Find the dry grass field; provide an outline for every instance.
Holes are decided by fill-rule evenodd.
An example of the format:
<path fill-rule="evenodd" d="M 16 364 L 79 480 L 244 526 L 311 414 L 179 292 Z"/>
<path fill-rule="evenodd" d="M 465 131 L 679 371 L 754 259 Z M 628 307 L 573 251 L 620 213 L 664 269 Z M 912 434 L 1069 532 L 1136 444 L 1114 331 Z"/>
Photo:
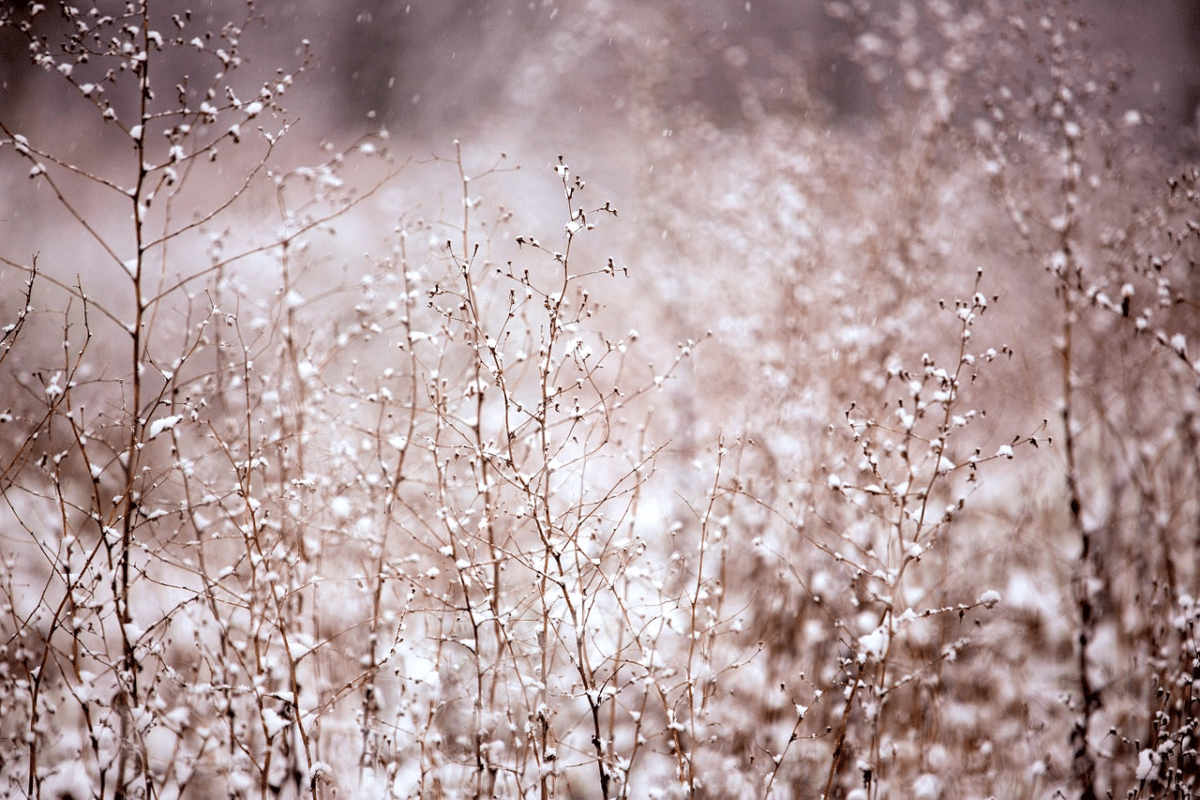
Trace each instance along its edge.
<path fill-rule="evenodd" d="M 337 41 L 326 5 L 90 1 L 0 4 L 0 579 L 0 796 L 39 798 L 919 798 L 1198 798 L 1200 703 L 1200 177 L 1194 140 L 1165 91 L 1157 101 L 1087 15 L 1104 4 L 916 2 L 740 5 L 717 2 L 363 3 L 351 41 Z M 369 54 L 398 38 L 408 55 L 401 73 Z M 405 96 L 414 70 L 443 82 L 439 92 Z"/>

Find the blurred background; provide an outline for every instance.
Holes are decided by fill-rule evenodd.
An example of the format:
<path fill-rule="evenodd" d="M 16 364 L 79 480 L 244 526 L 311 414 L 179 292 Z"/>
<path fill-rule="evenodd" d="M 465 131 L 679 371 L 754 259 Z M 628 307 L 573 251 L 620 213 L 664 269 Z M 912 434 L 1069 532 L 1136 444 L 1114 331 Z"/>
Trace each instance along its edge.
<path fill-rule="evenodd" d="M 309 75 L 290 102 L 290 112 L 323 133 L 356 133 L 381 126 L 422 144 L 441 145 L 452 137 L 513 152 L 518 146 L 601 155 L 607 148 L 646 146 L 638 140 L 660 122 L 728 129 L 761 121 L 765 115 L 810 115 L 820 106 L 834 123 L 848 125 L 878 113 L 860 71 L 849 57 L 850 45 L 860 31 L 835 3 L 783 0 L 385 0 L 285 2 L 270 0 L 253 5 L 257 21 L 244 31 L 254 53 L 246 72 L 293 64 L 302 39 L 309 41 L 314 56 Z M 1070 6 L 1094 24 L 1087 34 L 1097 58 L 1115 55 L 1128 65 L 1133 97 L 1160 122 L 1162 137 L 1180 147 L 1195 146 L 1200 86 L 1200 8 L 1188 0 L 1151 0 L 1135 4 L 1106 0 L 1084 0 Z M 0 109 L 5 119 L 34 122 L 69 109 L 63 82 L 29 68 L 26 40 L 14 30 L 0 30 Z M 162 4 L 180 12 L 190 10 L 198 22 L 226 20 L 244 14 L 237 0 L 199 0 Z M 62 22 L 51 12 L 34 18 L 35 31 L 43 34 Z"/>

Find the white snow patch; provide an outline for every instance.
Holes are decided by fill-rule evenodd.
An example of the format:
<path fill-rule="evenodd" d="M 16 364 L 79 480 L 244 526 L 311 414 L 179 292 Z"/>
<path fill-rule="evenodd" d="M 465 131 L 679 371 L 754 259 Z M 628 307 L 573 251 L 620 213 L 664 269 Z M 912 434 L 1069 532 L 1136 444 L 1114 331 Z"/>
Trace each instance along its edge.
<path fill-rule="evenodd" d="M 152 422 L 148 434 L 147 441 L 152 440 L 164 432 L 171 430 L 183 419 L 183 415 L 174 415 L 158 419 Z"/>

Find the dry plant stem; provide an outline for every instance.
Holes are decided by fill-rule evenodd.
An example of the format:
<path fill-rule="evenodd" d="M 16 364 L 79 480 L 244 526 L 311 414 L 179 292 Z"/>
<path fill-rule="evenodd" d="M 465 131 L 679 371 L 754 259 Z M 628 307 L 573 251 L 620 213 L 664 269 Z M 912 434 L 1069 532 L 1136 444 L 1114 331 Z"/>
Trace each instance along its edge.
<path fill-rule="evenodd" d="M 560 586 L 574 629 L 575 654 L 574 665 L 579 674 L 583 691 L 591 712 L 592 732 L 591 740 L 595 750 L 602 797 L 608 800 L 610 779 L 601 737 L 602 733 L 600 710 L 603 701 L 594 671 L 589 658 L 585 607 L 577 607 L 566 587 L 568 576 L 562 561 L 562 554 L 556 549 L 552 549 L 560 578 Z M 561 258 L 562 276 L 561 287 L 550 315 L 550 326 L 546 343 L 546 353 L 543 363 L 548 367 L 542 371 L 542 401 L 543 413 L 547 413 L 551 402 L 549 391 L 550 372 L 548 368 L 552 362 L 554 346 L 560 334 L 559 322 L 571 281 L 569 269 L 571 247 L 578 228 L 568 228 L 567 242 Z M 583 184 L 570 185 L 567 170 L 563 167 L 561 174 L 570 225 L 578 218 L 583 219 L 573 204 L 575 189 Z M 550 475 L 547 471 L 542 502 L 547 514 L 546 543 L 548 551 L 552 550 L 549 537 L 553 529 L 549 516 L 551 497 Z M 547 463 L 554 457 L 547 443 L 547 426 L 544 419 L 541 429 L 543 450 L 542 454 Z M 586 603 L 586 596 L 581 586 L 580 599 Z M 582 535 L 578 528 L 573 533 L 574 538 Z"/>
<path fill-rule="evenodd" d="M 845 708 L 840 718 L 834 739 L 834 748 L 828 773 L 821 797 L 826 800 L 832 797 L 833 785 L 838 774 L 840 774 L 842 762 L 845 756 L 845 747 L 848 727 L 855 700 L 858 690 L 863 684 L 862 678 L 866 669 L 866 662 L 859 665 L 850 685 L 850 692 L 846 695 Z"/>
<path fill-rule="evenodd" d="M 0 366 L 8 358 L 20 338 L 30 313 L 33 309 L 32 298 L 35 283 L 39 277 L 35 256 L 29 272 L 25 279 L 25 289 L 23 301 L 17 309 L 15 321 L 0 330 Z M 0 472 L 0 485 L 3 484 L 8 467 L 4 465 L 5 472 Z"/>
<path fill-rule="evenodd" d="M 114 588 L 124 654 L 121 681 L 123 689 L 116 702 L 121 712 L 120 748 L 117 767 L 116 800 L 124 800 L 127 790 L 126 779 L 127 765 L 130 755 L 127 744 L 133 737 L 131 707 L 140 703 L 137 674 L 139 667 L 134 645 L 129 636 L 132 620 L 130 604 L 130 565 L 135 514 L 135 485 L 140 473 L 140 444 L 145 434 L 145 420 L 140 418 L 143 373 L 142 368 L 145 307 L 142 286 L 146 254 L 143 244 L 146 205 L 143 195 L 147 174 L 145 139 L 140 137 L 134 141 L 137 158 L 137 177 L 131 199 L 132 204 L 135 257 L 132 273 L 134 317 L 130 332 L 131 340 L 130 376 L 132 396 L 131 413 L 124 464 L 125 484 L 122 499 L 124 507 L 121 517 L 120 586 Z M 148 60 L 142 62 L 138 76 L 139 120 L 147 120 L 150 95 L 149 64 Z M 142 45 L 148 53 L 149 45 L 148 7 L 143 3 L 140 23 Z M 143 765 L 143 773 L 148 775 L 147 765 Z"/>
<path fill-rule="evenodd" d="M 869 760 L 863 770 L 868 797 L 878 796 L 885 714 L 891 692 L 900 684 L 887 680 L 899 628 L 897 604 L 904 602 L 904 578 L 909 568 L 938 539 L 938 532 L 950 524 L 954 507 L 948 507 L 945 515 L 935 521 L 929 518 L 936 487 L 957 469 L 947 458 L 955 428 L 967 424 L 974 411 L 955 422 L 962 384 L 968 373 L 975 379 L 977 358 L 968 353 L 972 324 L 988 308 L 987 300 L 979 291 L 983 269 L 976 271 L 972 301 L 956 301 L 954 312 L 959 321 L 954 370 L 938 369 L 927 354 L 924 359 L 926 381 L 932 383 L 941 412 L 928 436 L 919 433 L 915 424 L 926 417 L 926 406 L 920 395 L 928 387 L 919 381 L 913 391 L 911 412 L 901 400 L 897 409 L 903 423 L 899 450 L 903 463 L 903 488 L 892 484 L 879 466 L 877 454 L 879 443 L 868 437 L 872 430 L 890 430 L 872 419 L 860 424 L 846 415 L 856 441 L 861 441 L 865 464 L 878 484 L 863 490 L 867 495 L 886 494 L 894 510 L 887 520 L 888 537 L 885 557 L 863 552 L 863 564 L 854 565 L 859 575 L 878 575 L 887 594 L 874 598 L 882 604 L 875 630 L 884 637 L 879 653 L 858 652 L 858 665 L 846 690 L 847 701 L 837 727 L 832 758 L 825 782 L 824 797 L 830 797 L 842 766 L 851 718 L 860 690 L 869 690 L 874 701 L 869 718 Z M 984 460 L 977 454 L 969 465 L 972 470 Z M 927 448 L 923 459 L 917 458 L 918 446 Z M 867 566 L 871 561 L 879 561 L 878 570 Z M 853 564 L 843 556 L 834 554 L 837 560 Z M 864 679 L 870 669 L 872 676 L 869 683 Z M 907 373 L 901 370 L 898 374 L 905 381 Z M 948 610 L 928 610 L 924 615 Z M 923 465 L 930 470 L 927 476 L 923 474 Z"/>
<path fill-rule="evenodd" d="M 113 264 L 122 265 L 122 260 L 102 234 L 96 230 L 88 220 L 69 199 L 49 173 L 44 173 L 40 176 L 47 182 L 60 205 L 86 230 L 89 235 L 106 253 L 112 260 Z M 38 163 L 34 155 L 45 155 L 31 148 L 25 148 L 19 152 L 31 163 L 37 165 Z M 18 141 L 18 136 L 0 120 L 0 129 L 9 141 Z M 111 188 L 125 196 L 129 193 L 112 184 Z M 64 164 L 65 168 L 77 174 L 84 174 L 68 165 Z M 18 266 L 11 262 L 5 261 L 11 265 Z"/>
<path fill-rule="evenodd" d="M 1077 111 L 1071 100 L 1080 89 L 1072 83 L 1070 59 L 1077 56 L 1067 45 L 1077 31 L 1073 24 L 1044 18 L 1041 26 L 1047 34 L 1052 94 L 1057 110 L 1052 141 L 1062 172 L 1062 179 L 1053 189 L 1051 229 L 1055 248 L 1045 266 L 1051 275 L 1061 315 L 1057 348 L 1060 362 L 1058 415 L 1063 429 L 1064 477 L 1069 522 L 1081 545 L 1073 570 L 1071 591 L 1078 614 L 1074 672 L 1081 692 L 1070 734 L 1072 753 L 1071 779 L 1082 800 L 1095 800 L 1097 796 L 1097 758 L 1088 740 L 1093 718 L 1103 702 L 1100 690 L 1092 684 L 1088 651 L 1096 630 L 1093 582 L 1100 577 L 1098 531 L 1085 513 L 1081 474 L 1079 470 L 1081 401 L 1076 396 L 1077 369 L 1076 332 L 1089 293 L 1084 290 L 1083 258 L 1076 252 L 1076 238 L 1081 235 L 1081 215 L 1079 199 L 1085 169 L 1082 134 L 1089 121 L 1075 116 Z M 1027 220 L 1029 209 L 1022 207 L 1008 178 L 999 178 L 1004 206 L 1016 231 L 1029 253 L 1041 258 L 1042 251 Z M 1004 160 L 1003 150 L 993 144 L 992 157 Z M 1126 314 L 1129 309 L 1110 304 L 1119 313 Z"/>
<path fill-rule="evenodd" d="M 252 673 L 261 680 L 267 679 L 266 653 L 262 649 L 264 637 L 258 632 L 265 626 L 271 626 L 279 636 L 287 666 L 288 688 L 296 708 L 294 724 L 301 740 L 306 762 L 309 766 L 315 762 L 303 713 L 298 704 L 300 689 L 298 670 L 299 660 L 290 642 L 289 631 L 288 597 L 286 593 L 276 591 L 276 584 L 265 580 L 260 585 L 258 569 L 251 568 L 250 604 L 258 616 L 252 638 L 254 660 Z M 242 518 L 243 543 L 249 565 L 268 564 L 274 558 L 264 547 L 267 533 L 261 527 L 252 502 L 254 495 L 252 461 L 258 447 L 254 442 L 253 399 L 250 395 L 252 380 L 248 351 L 240 330 L 234 323 L 238 341 L 243 343 L 242 380 L 245 415 L 244 421 L 246 461 L 241 463 L 223 440 L 220 445 L 240 483 L 239 492 L 243 501 Z M 265 748 L 264 761 L 259 770 L 261 790 L 265 795 L 269 788 L 268 780 L 273 752 L 269 745 Z M 255 699 L 264 741 L 269 741 L 264 711 L 263 691 L 256 688 Z M 309 777 L 308 786 L 314 797 L 322 796 L 322 787 L 315 772 Z M 269 619 L 262 619 L 268 611 L 272 612 Z"/>
<path fill-rule="evenodd" d="M 1063 205 L 1058 228 L 1059 259 L 1052 266 L 1062 315 L 1060 351 L 1061 359 L 1061 418 L 1064 439 L 1065 477 L 1070 522 L 1079 537 L 1080 547 L 1073 583 L 1079 613 L 1078 626 L 1077 670 L 1081 696 L 1077 717 L 1071 733 L 1073 752 L 1073 776 L 1083 800 L 1095 800 L 1096 796 L 1096 762 L 1088 741 L 1092 717 L 1101 705 L 1101 695 L 1092 685 L 1088 661 L 1088 647 L 1095 633 L 1092 581 L 1096 578 L 1096 557 L 1093 533 L 1084 517 L 1078 465 L 1075 407 L 1074 335 L 1078 312 L 1077 298 L 1082 295 L 1083 268 L 1076 256 L 1073 242 L 1079 223 L 1078 197 L 1080 176 L 1083 170 L 1077 135 L 1070 126 L 1079 126 L 1067 113 L 1060 118 L 1059 128 L 1065 157 L 1061 191 Z M 1052 48 L 1051 57 L 1058 69 L 1054 71 L 1056 96 L 1066 97 L 1069 88 L 1064 82 L 1064 52 L 1060 45 Z"/>
<path fill-rule="evenodd" d="M 919 509 L 914 522 L 911 542 L 904 542 L 904 525 L 908 517 L 908 492 L 900 497 L 892 527 L 897 533 L 897 546 L 900 562 L 894 579 L 888 586 L 890 597 L 878 625 L 887 624 L 887 641 L 883 655 L 876 667 L 874 690 L 878 703 L 873 722 L 870 749 L 874 775 L 879 768 L 883 712 L 887 705 L 890 689 L 887 684 L 887 676 L 897 630 L 895 602 L 904 595 L 903 579 L 907 570 L 916 560 L 908 545 L 919 545 L 929 537 L 926 521 L 935 486 L 943 471 L 938 466 L 946 454 L 952 429 L 951 419 L 959 400 L 959 392 L 967 359 L 973 315 L 963 319 L 958 338 L 959 344 L 955 370 L 947 385 L 949 396 L 945 403 L 932 456 L 935 469 L 931 472 L 923 491 L 918 494 Z M 909 485 L 918 480 L 914 463 L 907 460 Z M 978 269 L 972 294 L 978 298 L 983 269 Z M 878 793 L 878 781 L 870 781 L 869 791 L 873 795 Z M 906 441 L 905 452 L 911 456 L 911 439 Z M 973 314 L 978 306 L 973 304 L 969 313 Z"/>
<path fill-rule="evenodd" d="M 479 484 L 483 489 L 481 514 L 486 530 L 489 559 L 492 565 L 491 586 L 485 588 L 495 642 L 494 662 L 485 669 L 495 675 L 504 653 L 499 597 L 501 553 L 497 546 L 495 517 L 494 482 L 488 460 L 482 457 L 486 447 L 483 429 L 485 391 L 483 377 L 486 370 L 483 356 L 485 345 L 484 327 L 472 271 L 479 247 L 471 248 L 469 242 L 471 219 L 470 177 L 466 173 L 460 142 L 455 141 L 455 161 L 462 193 L 461 252 L 456 256 L 451 249 L 451 256 L 461 273 L 465 294 L 465 310 L 472 349 L 475 355 L 472 361 L 473 384 L 476 388 L 474 418 L 470 426 L 478 459 Z M 480 657 L 482 625 L 476 621 L 465 576 L 459 572 L 464 600 L 471 618 L 477 658 L 474 739 L 477 776 L 476 797 L 493 795 L 497 773 L 484 749 L 483 715 L 485 698 L 489 710 L 494 707 L 497 681 L 493 680 L 484 685 L 485 666 L 478 661 Z M 454 531 L 447 531 L 451 543 L 455 541 Z"/>
<path fill-rule="evenodd" d="M 77 419 L 72 392 L 78 368 L 92 336 L 88 310 L 97 310 L 130 336 L 129 375 L 114 406 L 125 443 L 113 454 L 121 472 L 121 485 L 110 501 L 101 496 L 99 479 L 92 482 L 92 510 L 83 509 L 99 528 L 96 544 L 79 571 L 72 571 L 73 539 L 65 543 L 65 556 L 47 556 L 61 571 L 64 595 L 53 615 L 54 622 L 44 636 L 48 646 L 42 651 L 43 668 L 54 650 L 50 643 L 61 620 L 73 620 L 88 611 L 75 601 L 77 588 L 96 595 L 95 587 L 82 587 L 80 583 L 102 550 L 110 563 L 107 573 L 120 656 L 118 662 L 106 665 L 115 680 L 116 694 L 110 703 L 118 723 L 116 763 L 99 767 L 101 794 L 105 794 L 106 777 L 113 774 L 112 796 L 123 799 L 132 793 L 154 795 L 154 780 L 176 776 L 181 787 L 191 780 L 174 770 L 156 778 L 150 767 L 142 729 L 134 724 L 133 711 L 143 707 L 158 678 L 144 684 L 142 674 L 152 666 L 142 661 L 145 634 L 135 622 L 136 583 L 146 576 L 134 558 L 146 547 L 135 536 L 147 517 L 143 507 L 162 479 L 151 474 L 142 450 L 157 433 L 148 433 L 156 411 L 164 404 L 174 410 L 175 399 L 165 400 L 173 392 L 186 387 L 174 376 L 202 347 L 202 332 L 187 342 L 170 373 L 158 366 L 153 348 L 159 338 L 161 302 L 201 276 L 195 273 L 185 275 L 172 285 L 167 287 L 168 242 L 216 218 L 241 197 L 264 166 L 276 140 L 267 137 L 267 153 L 243 177 L 242 183 L 214 208 L 198 215 L 181 227 L 172 227 L 170 204 L 184 181 L 179 181 L 168 197 L 162 232 L 158 239 L 148 236 L 149 213 L 153 196 L 163 185 L 170 164 L 152 164 L 145 128 L 163 115 L 151 110 L 151 58 L 143 57 L 129 61 L 137 92 L 137 130 L 122 126 L 133 142 L 137 161 L 135 182 L 129 190 L 22 143 L 26 141 L 1 124 L 0 128 L 21 156 L 30 161 L 68 214 L 78 222 L 120 268 L 130 282 L 132 309 L 128 316 L 91 303 L 81 283 L 75 287 L 53 278 L 48 281 L 82 302 L 85 339 L 74 365 L 63 369 L 68 384 L 55 395 L 46 386 L 47 412 L 38 429 L 50 426 L 57 417 L 68 421 L 80 462 L 95 478 L 109 465 L 97 459 L 95 432 L 89 429 L 81 408 Z M 105 238 L 53 178 L 37 163 L 39 158 L 118 193 L 132 204 L 131 224 L 128 230 L 133 257 L 126 260 L 117 255 L 122 246 Z M 287 605 L 293 602 L 293 595 L 282 594 L 273 598 L 274 608 L 269 620 L 260 615 L 253 625 L 254 663 L 249 674 L 264 675 L 263 657 L 257 648 L 264 624 L 273 624 L 286 652 L 293 700 L 299 696 L 298 658 L 291 650 Z M 205 588 L 201 594 L 211 606 L 212 616 L 220 631 L 221 648 L 228 647 L 231 635 L 218 601 L 219 584 L 205 566 L 205 546 L 196 547 Z M 122 32 L 133 32 L 143 53 L 152 53 L 161 40 L 150 28 L 149 6 L 143 3 L 127 12 L 132 22 Z M 13 326 L 5 331 L 0 362 L 9 352 L 26 319 L 34 280 L 42 276 L 35 259 L 29 268 L 5 258 L 4 263 L 28 272 L 26 303 Z M 396 171 L 388 169 L 383 180 L 361 195 L 302 226 L 297 236 L 333 219 L 373 194 Z M 77 631 L 71 634 L 70 671 L 78 685 L 86 683 L 81 671 L 82 658 L 98 656 L 83 645 Z M 252 511 L 247 505 L 246 520 L 248 559 L 267 559 Z M 56 491 L 63 532 L 69 531 L 68 511 L 74 504 L 63 492 L 64 480 L 56 458 L 52 483 Z M 221 443 L 231 465 L 240 476 L 239 492 L 248 505 L 254 491 L 248 470 L 243 472 L 220 434 L 214 430 L 215 440 Z M 32 797 L 40 785 L 42 771 L 38 750 L 39 736 L 35 733 L 31 739 L 28 792 Z M 219 261 L 202 273 L 219 275 L 230 262 L 283 244 L 285 262 L 288 239 L 284 238 Z M 35 728 L 40 725 L 41 693 L 46 670 L 41 668 L 33 684 L 31 716 Z M 95 723 L 88 702 L 81 702 L 81 711 L 90 736 L 93 755 L 101 761 Z M 157 290 L 148 289 L 150 261 L 154 248 L 159 248 L 163 267 Z M 30 437 L 11 461 L 4 462 L 2 479 L 7 487 L 11 470 L 19 467 L 36 437 Z M 242 377 L 246 385 L 246 449 L 252 453 L 248 360 Z M 305 720 L 294 722 L 310 765 L 313 761 Z M 190 169 L 198 155 L 211 151 L 215 157 L 214 140 L 182 159 Z M 161 371 L 165 382 L 159 390 L 146 382 L 148 369 Z M 198 534 L 206 527 L 194 514 L 197 504 L 190 502 L 185 511 Z M 272 755 L 268 747 L 260 774 L 264 793 Z M 218 346 L 217 383 L 220 391 L 225 369 L 222 347 Z M 270 739 L 263 717 L 263 698 L 257 695 L 263 738 Z M 239 735 L 230 727 L 230 755 L 235 755 Z M 245 606 L 252 614 L 267 610 L 260 602 Z M 191 493 L 191 483 L 185 475 L 181 485 L 186 497 Z M 230 704 L 230 680 L 220 680 Z M 310 790 L 319 794 L 314 771 Z M 169 420 L 172 440 L 178 448 L 178 439 Z M 175 741 L 176 752 L 184 744 L 181 737 Z M 70 70 L 59 70 L 70 79 Z M 134 781 L 145 783 L 135 790 Z M 63 342 L 71 340 L 68 329 Z"/>
<path fill-rule="evenodd" d="M 63 624 L 71 626 L 71 650 L 68 660 L 75 677 L 79 677 L 81 651 L 78 632 L 70 621 L 76 619 L 75 591 L 85 578 L 89 566 L 100 550 L 100 543 L 93 549 L 76 578 L 72 577 L 69 544 L 66 556 L 60 559 L 42 542 L 37 543 L 45 549 L 47 560 L 62 571 L 63 597 L 58 603 L 51 618 L 51 626 L 44 639 L 51 641 L 57 628 Z M 72 363 L 69 351 L 70 334 L 68 322 L 63 337 L 64 372 L 66 376 L 66 384 L 61 395 L 49 405 L 43 425 L 49 425 L 59 416 L 67 419 L 71 427 L 75 445 L 87 460 L 86 448 L 74 415 L 69 410 L 73 408 L 72 390 L 86 351 L 92 339 L 86 311 L 86 299 L 84 303 L 83 326 L 86 332 L 85 339 Z M 29 744 L 30 773 L 29 794 L 34 797 L 34 780 L 38 771 L 39 737 L 35 734 L 40 725 L 41 693 L 53 649 L 48 646 L 43 649 L 41 662 L 35 672 L 29 676 L 32 688 L 31 716 Z M 55 462 L 53 486 L 63 532 L 69 530 L 68 513 L 72 503 L 64 494 L 64 481 L 60 471 L 60 462 Z M 50 585 L 49 580 L 42 593 L 41 602 L 47 602 Z M 84 713 L 90 724 L 90 710 L 84 705 Z M 97 509 L 100 501 L 96 495 Z M 96 746 L 93 738 L 93 752 Z"/>
<path fill-rule="evenodd" d="M 698 788 L 696 781 L 699 774 L 690 749 L 703 738 L 697 726 L 703 721 L 710 695 L 716 685 L 711 658 L 716 625 L 721 619 L 721 594 L 720 567 L 715 587 L 717 598 L 713 600 L 708 586 L 710 579 L 705 575 L 707 557 L 721 534 L 713 529 L 718 502 L 721 497 L 721 480 L 728 450 L 722 435 L 718 440 L 712 481 L 707 492 L 707 504 L 702 510 L 692 509 L 700 524 L 694 580 L 686 595 L 689 613 L 687 654 L 684 664 L 685 677 L 683 699 L 686 703 L 685 712 L 689 746 L 680 735 L 685 726 L 679 718 L 678 705 L 667 705 L 667 711 L 680 780 L 689 796 L 694 796 Z M 698 677 L 696 661 L 698 644 L 705 674 Z M 702 609 L 710 612 L 707 619 L 701 617 Z M 703 684 L 697 693 L 697 682 L 702 680 Z M 661 695 L 664 705 L 667 701 L 665 693 Z"/>
<path fill-rule="evenodd" d="M 1077 718 L 1071 732 L 1074 777 L 1081 791 L 1081 800 L 1095 800 L 1096 763 L 1088 742 L 1088 733 L 1093 714 L 1099 709 L 1101 701 L 1100 693 L 1092 686 L 1089 670 L 1088 648 L 1095 631 L 1091 586 L 1095 570 L 1095 556 L 1092 533 L 1083 517 L 1082 500 L 1079 484 L 1074 409 L 1074 375 L 1072 367 L 1074 322 L 1076 313 L 1075 295 L 1077 291 L 1074 280 L 1066 272 L 1060 279 L 1058 287 L 1063 314 L 1061 335 L 1062 381 L 1061 421 L 1064 431 L 1065 478 L 1070 522 L 1079 537 L 1080 549 L 1072 582 L 1079 614 L 1078 622 L 1077 673 L 1081 695 Z M 1069 243 L 1064 240 L 1064 251 L 1069 252 Z M 1073 260 L 1068 256 L 1068 264 L 1073 266 Z"/>

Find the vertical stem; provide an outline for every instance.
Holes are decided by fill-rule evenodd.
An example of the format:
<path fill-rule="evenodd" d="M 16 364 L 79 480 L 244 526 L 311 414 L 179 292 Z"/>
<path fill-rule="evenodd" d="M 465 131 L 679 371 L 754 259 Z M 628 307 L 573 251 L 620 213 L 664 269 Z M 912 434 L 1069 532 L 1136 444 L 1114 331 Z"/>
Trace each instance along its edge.
<path fill-rule="evenodd" d="M 1077 666 L 1082 704 L 1071 733 L 1073 752 L 1073 777 L 1080 791 L 1081 800 L 1095 800 L 1096 763 L 1088 744 L 1088 734 L 1093 714 L 1101 704 L 1100 694 L 1091 684 L 1088 668 L 1088 648 L 1095 629 L 1091 585 L 1094 577 L 1096 556 L 1092 534 L 1083 516 L 1083 505 L 1078 468 L 1078 443 L 1075 433 L 1073 356 L 1077 293 L 1082 292 L 1082 266 L 1074 252 L 1073 238 L 1078 222 L 1078 194 L 1082 165 L 1074 123 L 1066 112 L 1060 119 L 1064 148 L 1064 170 L 1061 188 L 1064 205 L 1057 224 L 1059 252 L 1053 265 L 1063 315 L 1060 348 L 1062 363 L 1062 388 L 1061 421 L 1063 426 L 1067 497 L 1072 528 L 1078 533 L 1081 545 L 1073 579 L 1073 587 L 1079 611 Z M 1056 98 L 1066 95 L 1065 57 L 1061 45 L 1053 45 L 1051 54 L 1056 82 Z"/>
<path fill-rule="evenodd" d="M 145 308 L 142 286 L 145 245 L 143 240 L 145 207 L 143 203 L 147 171 L 145 128 L 149 115 L 148 105 L 151 94 L 147 58 L 139 64 L 139 120 L 141 132 L 135 141 L 137 156 L 137 177 L 132 195 L 135 256 L 131 271 L 135 304 L 133 322 L 129 332 L 131 336 L 132 397 L 126 453 L 121 550 L 119 560 L 119 586 L 116 599 L 123 651 L 122 688 L 117 700 L 121 723 L 121 742 L 115 790 L 115 800 L 123 800 L 127 796 L 126 773 L 130 743 L 133 738 L 131 710 L 139 695 L 136 652 L 128 637 L 132 618 L 129 599 L 132 538 L 136 509 L 134 484 L 137 479 L 139 463 L 138 453 L 144 427 L 141 405 L 142 399 L 141 358 L 144 345 L 142 325 Z M 141 40 L 144 53 L 150 48 L 148 6 L 144 1 L 141 5 Z"/>
<path fill-rule="evenodd" d="M 1081 791 L 1081 800 L 1095 800 L 1096 765 L 1087 741 L 1092 715 L 1100 706 L 1099 694 L 1091 683 L 1088 667 L 1088 649 L 1095 627 L 1091 594 L 1094 557 L 1092 535 L 1083 519 L 1077 460 L 1077 443 L 1073 428 L 1072 340 L 1075 309 L 1073 288 L 1065 278 L 1060 285 L 1064 317 L 1062 340 L 1063 378 L 1063 398 L 1061 416 L 1064 432 L 1064 447 L 1066 462 L 1066 483 L 1071 523 L 1080 538 L 1081 545 L 1073 579 L 1073 587 L 1079 611 L 1077 665 L 1082 705 L 1071 733 L 1073 753 L 1073 776 Z"/>

